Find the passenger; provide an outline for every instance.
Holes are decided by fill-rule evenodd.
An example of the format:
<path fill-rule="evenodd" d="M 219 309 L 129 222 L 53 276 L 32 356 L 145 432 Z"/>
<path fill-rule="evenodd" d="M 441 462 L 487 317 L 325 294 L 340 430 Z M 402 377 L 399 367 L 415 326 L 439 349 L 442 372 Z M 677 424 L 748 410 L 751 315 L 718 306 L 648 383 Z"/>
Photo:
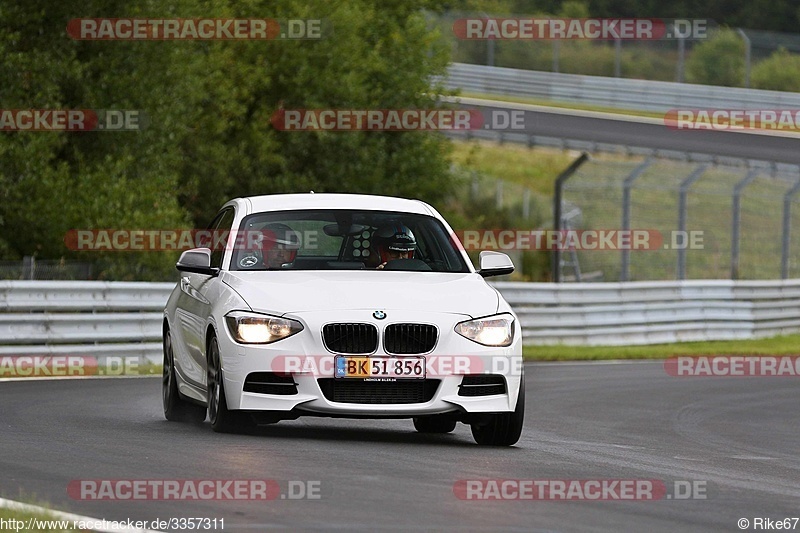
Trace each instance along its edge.
<path fill-rule="evenodd" d="M 373 233 L 372 238 L 374 251 L 372 253 L 375 257 L 372 261 L 380 263 L 374 268 L 383 269 L 389 261 L 400 259 L 408 259 L 413 258 L 416 248 L 416 241 L 413 233 L 408 227 L 401 223 L 397 223 L 391 225 L 381 226 Z"/>
<path fill-rule="evenodd" d="M 261 228 L 261 234 L 260 245 L 263 265 L 269 269 L 281 269 L 290 268 L 296 257 L 300 246 L 300 240 L 298 234 L 287 225 L 280 223 L 271 223 Z"/>

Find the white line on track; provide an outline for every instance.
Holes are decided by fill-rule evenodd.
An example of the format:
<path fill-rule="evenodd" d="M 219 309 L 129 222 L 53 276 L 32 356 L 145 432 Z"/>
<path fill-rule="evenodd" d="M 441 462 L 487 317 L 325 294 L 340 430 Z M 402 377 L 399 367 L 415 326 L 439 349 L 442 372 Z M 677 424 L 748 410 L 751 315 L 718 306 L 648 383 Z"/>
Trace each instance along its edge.
<path fill-rule="evenodd" d="M 6 499 L 0 498 L 0 508 L 25 512 L 29 513 L 47 515 L 47 516 L 38 520 L 41 522 L 56 520 L 77 522 L 84 522 L 101 523 L 103 519 L 88 517 L 49 509 L 33 505 Z M 97 528 L 90 530 L 102 533 L 163 533 L 161 531 L 124 527 L 120 527 L 113 528 Z M 115 522 L 110 520 L 106 520 L 106 522 Z"/>
<path fill-rule="evenodd" d="M 0 378 L 0 382 L 40 381 L 67 380 L 105 379 L 135 379 L 155 377 L 161 377 L 161 371 L 160 373 L 135 375 L 124 375 L 112 376 L 108 375 L 102 376 L 95 375 L 87 376 L 34 376 L 20 377 Z"/>
<path fill-rule="evenodd" d="M 641 364 L 663 364 L 665 359 L 634 359 L 612 360 L 571 361 L 541 361 L 529 360 L 523 361 L 527 364 L 538 366 L 550 365 L 567 366 L 600 365 L 618 365 Z"/>

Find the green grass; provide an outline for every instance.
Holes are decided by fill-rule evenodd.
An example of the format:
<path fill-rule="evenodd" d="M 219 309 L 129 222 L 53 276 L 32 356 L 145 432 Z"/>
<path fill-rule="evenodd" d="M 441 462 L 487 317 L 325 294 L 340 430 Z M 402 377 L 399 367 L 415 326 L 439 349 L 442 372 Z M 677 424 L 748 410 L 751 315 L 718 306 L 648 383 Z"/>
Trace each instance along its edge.
<path fill-rule="evenodd" d="M 702 231 L 702 248 L 687 250 L 687 279 L 725 279 L 731 276 L 732 197 L 734 186 L 745 176 L 745 170 L 717 167 L 709 169 L 691 188 L 688 199 L 687 231 Z M 741 279 L 774 279 L 780 277 L 780 269 L 783 197 L 792 183 L 762 175 L 745 189 L 741 203 L 741 230 L 739 274 Z M 678 190 L 681 182 L 696 166 L 686 163 L 659 161 L 650 167 L 635 183 L 631 196 L 631 228 L 661 231 L 667 245 L 671 234 L 678 226 Z M 564 198 L 582 208 L 582 228 L 617 228 L 621 225 L 622 181 L 629 170 L 620 167 L 615 169 L 609 164 L 590 162 L 583 166 L 573 178 L 567 182 Z M 674 279 L 677 271 L 677 251 L 673 249 L 657 249 L 630 253 L 631 280 L 649 280 Z M 603 271 L 606 282 L 619 280 L 620 254 L 616 252 L 596 251 L 578 252 L 580 267 L 586 271 Z M 796 261 L 800 248 L 798 240 L 791 249 L 792 276 L 796 274 Z M 792 220 L 792 235 L 800 228 L 800 218 L 795 215 Z"/>
<path fill-rule="evenodd" d="M 522 349 L 525 360 L 546 361 L 636 359 L 663 359 L 675 356 L 734 355 L 800 355 L 800 334 L 752 340 L 718 341 L 693 342 L 637 346 L 567 346 L 563 345 L 547 346 L 526 346 Z"/>
<path fill-rule="evenodd" d="M 471 98 L 476 98 L 496 101 L 527 104 L 558 108 L 609 113 L 623 115 L 643 117 L 660 119 L 664 119 L 664 113 L 619 108 L 613 107 L 554 101 L 545 99 L 500 95 L 463 92 L 459 96 Z"/>
<path fill-rule="evenodd" d="M 53 526 L 53 522 L 68 522 L 72 525 L 72 520 L 67 520 L 56 517 L 48 512 L 40 512 L 24 510 L 19 510 L 2 507 L 0 510 L 0 519 L 6 521 L 7 527 L 3 530 L 12 531 L 16 529 L 8 525 L 8 520 L 13 519 L 24 522 L 24 526 L 15 530 L 24 531 L 51 532 L 58 532 L 75 533 L 87 530 L 83 530 L 68 528 L 66 529 L 58 527 L 42 527 L 46 525 Z M 31 529 L 27 529 L 27 522 L 31 519 L 39 520 L 38 527 Z M 44 507 L 39 503 L 29 505 L 35 505 Z M 51 522 L 49 525 L 42 522 Z"/>
<path fill-rule="evenodd" d="M 135 371 L 128 375 L 137 375 L 144 376 L 157 375 L 161 375 L 162 371 L 162 365 L 159 363 L 153 363 L 149 361 L 145 361 L 144 363 L 139 364 Z"/>
<path fill-rule="evenodd" d="M 520 212 L 522 187 L 532 190 L 532 209 L 536 209 L 531 221 L 507 220 L 509 230 L 518 226 L 527 228 L 550 224 L 555 178 L 577 157 L 577 153 L 547 148 L 479 141 L 455 142 L 451 161 L 468 174 L 472 172 L 481 177 L 478 195 L 489 200 L 487 206 L 492 209 L 496 180 L 501 179 L 506 183 L 504 207 L 512 213 Z M 731 276 L 731 250 L 732 198 L 734 187 L 745 175 L 745 169 L 712 166 L 691 188 L 688 198 L 687 231 L 702 232 L 702 249 L 688 249 L 686 256 L 687 279 L 725 279 Z M 772 279 L 780 276 L 782 199 L 792 183 L 762 174 L 745 189 L 741 201 L 741 230 L 739 274 L 740 279 Z M 619 228 L 622 216 L 622 181 L 643 159 L 614 154 L 594 155 L 566 184 L 564 198 L 582 209 L 581 228 Z M 681 183 L 698 165 L 682 162 L 659 160 L 635 182 L 631 197 L 631 228 L 658 230 L 669 244 L 671 233 L 678 228 L 678 191 Z M 649 280 L 674 279 L 677 274 L 677 250 L 660 248 L 630 253 L 630 275 L 632 280 Z M 583 272 L 602 272 L 605 281 L 618 281 L 620 273 L 621 253 L 614 251 L 579 251 L 578 256 Z M 800 218 L 795 205 L 791 235 L 790 277 L 797 275 L 800 263 Z M 477 227 L 486 213 L 473 210 L 465 219 L 470 228 Z M 535 280 L 545 279 L 541 273 L 528 273 Z"/>
<path fill-rule="evenodd" d="M 563 151 L 538 147 L 531 149 L 524 145 L 506 144 L 501 145 L 490 141 L 454 141 L 451 160 L 462 168 L 488 176 L 528 187 L 534 192 L 549 198 L 553 195 L 555 179 L 577 156 Z"/>
<path fill-rule="evenodd" d="M 564 345 L 542 346 L 523 346 L 523 354 L 526 361 L 569 361 L 629 359 L 664 359 L 675 356 L 749 355 L 796 355 L 800 355 L 800 334 L 749 340 L 715 341 L 692 342 L 633 346 L 568 346 Z"/>
<path fill-rule="evenodd" d="M 14 511 L 7 509 L 0 509 L 0 519 L 6 520 L 15 519 L 26 523 L 19 531 L 54 532 L 65 532 L 70 533 L 75 532 L 86 531 L 87 530 L 72 529 L 70 528 L 66 529 L 59 527 L 44 527 L 46 521 L 53 521 L 57 523 L 63 520 L 48 514 L 29 513 L 21 511 Z M 37 519 L 40 527 L 31 529 L 27 529 L 27 521 L 32 518 Z M 15 531 L 15 528 L 8 527 L 8 531 Z M 73 521 L 67 521 L 71 523 Z"/>
<path fill-rule="evenodd" d="M 522 347 L 525 360 L 538 361 L 599 360 L 628 359 L 662 359 L 674 356 L 748 355 L 800 355 L 800 334 L 749 340 L 712 341 L 676 343 L 633 346 L 595 346 L 539 345 Z M 144 375 L 161 375 L 161 365 L 155 364 L 149 366 Z M 8 509 L 0 509 L 0 517 L 17 516 L 2 513 L 8 513 Z"/>
<path fill-rule="evenodd" d="M 77 378 L 88 377 L 93 377 L 112 378 L 125 376 L 126 377 L 145 377 L 149 376 L 160 375 L 162 371 L 162 367 L 161 363 L 152 363 L 149 359 L 135 365 L 131 363 L 127 363 L 123 366 L 100 365 L 98 368 L 92 367 L 84 369 L 85 375 L 80 375 L 64 374 L 60 376 L 56 374 L 55 377 L 61 377 L 68 378 L 73 377 Z M 14 370 L 6 371 L 4 369 L 0 371 L 0 378 L 18 378 L 34 380 L 40 378 L 47 378 L 52 376 L 44 375 L 17 375 Z"/>

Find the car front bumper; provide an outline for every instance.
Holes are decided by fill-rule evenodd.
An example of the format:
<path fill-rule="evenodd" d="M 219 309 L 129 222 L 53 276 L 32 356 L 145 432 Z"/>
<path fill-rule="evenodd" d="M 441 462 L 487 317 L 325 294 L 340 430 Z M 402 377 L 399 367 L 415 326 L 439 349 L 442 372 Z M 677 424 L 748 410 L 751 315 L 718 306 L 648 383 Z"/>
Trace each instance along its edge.
<path fill-rule="evenodd" d="M 421 401 L 398 403 L 364 403 L 358 400 L 334 401 L 330 392 L 331 380 L 351 382 L 345 387 L 357 391 L 364 380 L 356 378 L 333 378 L 333 362 L 336 355 L 326 350 L 321 337 L 322 326 L 330 315 L 293 317 L 301 319 L 305 329 L 296 335 L 270 345 L 244 345 L 236 343 L 227 331 L 220 332 L 219 339 L 227 401 L 230 409 L 276 412 L 290 418 L 303 414 L 324 416 L 392 418 L 411 417 L 449 413 L 497 413 L 514 411 L 522 377 L 521 337 L 518 326 L 512 345 L 503 348 L 485 347 L 462 337 L 453 331 L 455 323 L 469 318 L 462 315 L 421 314 L 416 312 L 414 317 L 395 316 L 397 321 L 437 323 L 440 338 L 431 354 L 424 354 L 428 380 L 437 380 L 434 391 Z M 296 386 L 296 394 L 263 394 L 244 390 L 245 379 L 253 373 L 275 373 L 291 375 Z M 505 382 L 505 390 L 502 394 L 464 395 L 461 389 L 465 376 L 491 375 Z M 390 387 L 416 388 L 408 382 L 374 382 L 367 386 L 375 396 Z M 337 322 L 353 321 L 363 316 L 362 311 L 357 317 L 342 313 L 335 318 Z M 390 356 L 381 347 L 369 357 L 384 357 L 402 359 L 404 355 Z M 327 386 L 328 395 L 322 390 Z"/>

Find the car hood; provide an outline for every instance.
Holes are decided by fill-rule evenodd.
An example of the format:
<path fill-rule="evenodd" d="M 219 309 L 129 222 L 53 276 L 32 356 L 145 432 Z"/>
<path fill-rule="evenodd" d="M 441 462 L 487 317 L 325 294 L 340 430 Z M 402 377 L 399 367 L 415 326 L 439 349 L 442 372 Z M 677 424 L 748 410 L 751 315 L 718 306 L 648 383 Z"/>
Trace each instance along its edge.
<path fill-rule="evenodd" d="M 274 314 L 295 313 L 309 311 L 355 309 L 384 310 L 418 310 L 462 314 L 473 317 L 490 315 L 497 311 L 499 304 L 499 295 L 476 273 L 421 273 L 417 272 L 341 271 L 236 272 L 223 272 L 222 280 L 239 294 L 253 310 Z"/>

